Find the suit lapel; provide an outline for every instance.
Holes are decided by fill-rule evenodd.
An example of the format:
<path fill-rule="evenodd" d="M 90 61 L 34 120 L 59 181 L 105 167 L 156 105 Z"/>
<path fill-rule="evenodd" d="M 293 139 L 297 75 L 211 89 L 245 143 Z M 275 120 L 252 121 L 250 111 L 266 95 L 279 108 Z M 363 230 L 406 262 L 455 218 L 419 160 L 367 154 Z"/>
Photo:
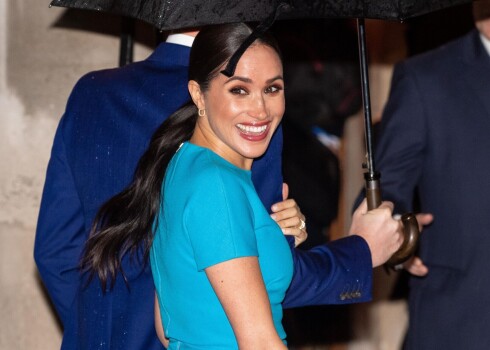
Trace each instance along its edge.
<path fill-rule="evenodd" d="M 470 91 L 475 95 L 475 103 L 481 104 L 485 111 L 486 117 L 490 119 L 490 56 L 485 49 L 481 41 L 478 30 L 475 30 L 472 34 L 467 37 L 465 44 L 466 46 L 463 50 L 464 54 L 462 57 L 466 68 L 461 73 L 465 80 L 470 87 Z"/>

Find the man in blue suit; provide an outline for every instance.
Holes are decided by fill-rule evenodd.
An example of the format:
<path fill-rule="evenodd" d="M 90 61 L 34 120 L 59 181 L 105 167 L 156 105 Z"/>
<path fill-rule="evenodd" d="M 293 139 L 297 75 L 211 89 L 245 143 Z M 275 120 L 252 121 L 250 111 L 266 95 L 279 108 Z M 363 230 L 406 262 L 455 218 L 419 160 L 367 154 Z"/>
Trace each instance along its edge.
<path fill-rule="evenodd" d="M 490 236 L 490 205 L 486 204 L 490 196 L 490 0 L 474 2 L 476 29 L 465 36 L 431 52 L 406 60 L 395 67 L 390 96 L 381 121 L 381 134 L 376 152 L 378 168 L 382 174 L 381 181 L 383 197 L 395 203 L 395 212 L 413 211 L 414 194 L 417 193 L 421 211 L 433 213 L 434 221 L 421 236 L 419 259 L 412 266 L 412 272 L 421 277 L 411 277 L 409 300 L 409 326 L 405 347 L 412 350 L 455 349 L 490 349 L 490 305 L 487 301 L 490 288 L 489 258 Z"/>
<path fill-rule="evenodd" d="M 170 36 L 148 59 L 121 68 L 89 73 L 78 82 L 69 99 L 66 110 L 57 130 L 49 163 L 37 229 L 34 254 L 40 274 L 64 327 L 62 349 L 162 349 L 155 332 L 153 316 L 154 300 L 154 288 L 150 268 L 125 259 L 123 263 L 129 286 L 119 277 L 113 289 L 103 292 L 97 278 L 87 284 L 78 268 L 79 259 L 93 219 L 100 205 L 125 187 L 130 181 L 138 159 L 145 149 L 153 132 L 161 122 L 189 98 L 187 91 L 187 65 L 192 38 L 182 34 Z M 376 215 L 369 215 L 369 224 L 357 226 L 357 232 L 364 236 L 354 235 L 306 252 L 295 250 L 290 240 L 296 273 L 284 303 L 285 307 L 321 304 L 338 304 L 370 300 L 372 265 L 383 263 L 389 256 L 390 249 L 383 242 L 386 238 L 398 236 L 397 226 L 392 223 L 390 206 L 384 203 L 384 208 Z M 252 171 L 254 183 L 266 208 L 281 200 L 282 179 L 281 172 L 282 131 L 278 129 L 267 152 L 260 160 L 255 162 Z M 376 227 L 371 220 L 376 217 L 383 217 Z M 365 213 L 365 208 L 358 213 L 359 218 Z"/>

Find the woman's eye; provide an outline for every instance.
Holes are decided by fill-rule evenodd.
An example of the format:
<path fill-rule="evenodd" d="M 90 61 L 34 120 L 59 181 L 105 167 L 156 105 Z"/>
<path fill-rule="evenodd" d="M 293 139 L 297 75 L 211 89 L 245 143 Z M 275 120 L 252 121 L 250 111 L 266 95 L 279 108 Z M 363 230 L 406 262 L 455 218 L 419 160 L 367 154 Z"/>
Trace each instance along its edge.
<path fill-rule="evenodd" d="M 235 88 L 231 88 L 230 91 L 232 94 L 239 95 L 243 95 L 247 93 L 247 92 L 244 88 L 240 87 L 233 87 Z"/>
<path fill-rule="evenodd" d="M 283 89 L 282 86 L 276 85 L 272 85 L 274 86 L 270 86 L 265 89 L 265 92 L 268 93 L 276 93 L 282 90 Z"/>

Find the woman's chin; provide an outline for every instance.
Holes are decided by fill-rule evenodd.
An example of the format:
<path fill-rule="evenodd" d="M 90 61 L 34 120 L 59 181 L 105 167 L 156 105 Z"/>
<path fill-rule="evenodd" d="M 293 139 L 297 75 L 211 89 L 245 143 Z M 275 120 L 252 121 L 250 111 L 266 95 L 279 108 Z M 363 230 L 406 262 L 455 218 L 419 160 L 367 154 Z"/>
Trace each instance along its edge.
<path fill-rule="evenodd" d="M 243 152 L 242 155 L 247 158 L 249 159 L 253 159 L 254 160 L 263 156 L 266 151 L 267 148 L 265 147 L 256 147 L 258 148 L 251 149 Z"/>

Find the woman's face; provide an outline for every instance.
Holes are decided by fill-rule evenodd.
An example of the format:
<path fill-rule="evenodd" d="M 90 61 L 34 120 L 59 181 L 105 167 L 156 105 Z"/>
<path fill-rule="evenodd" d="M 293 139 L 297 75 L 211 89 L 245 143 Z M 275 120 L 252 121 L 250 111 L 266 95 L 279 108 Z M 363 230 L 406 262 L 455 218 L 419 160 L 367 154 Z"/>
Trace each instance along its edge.
<path fill-rule="evenodd" d="M 234 76 L 229 78 L 221 73 L 210 82 L 209 89 L 195 99 L 192 91 L 191 82 L 189 87 L 198 108 L 205 109 L 205 116 L 200 116 L 196 126 L 196 132 L 201 133 L 203 144 L 230 162 L 244 169 L 250 169 L 253 159 L 262 155 L 266 150 L 273 134 L 282 118 L 285 106 L 283 73 L 282 64 L 275 50 L 265 45 L 258 43 L 248 48 L 238 62 Z"/>

